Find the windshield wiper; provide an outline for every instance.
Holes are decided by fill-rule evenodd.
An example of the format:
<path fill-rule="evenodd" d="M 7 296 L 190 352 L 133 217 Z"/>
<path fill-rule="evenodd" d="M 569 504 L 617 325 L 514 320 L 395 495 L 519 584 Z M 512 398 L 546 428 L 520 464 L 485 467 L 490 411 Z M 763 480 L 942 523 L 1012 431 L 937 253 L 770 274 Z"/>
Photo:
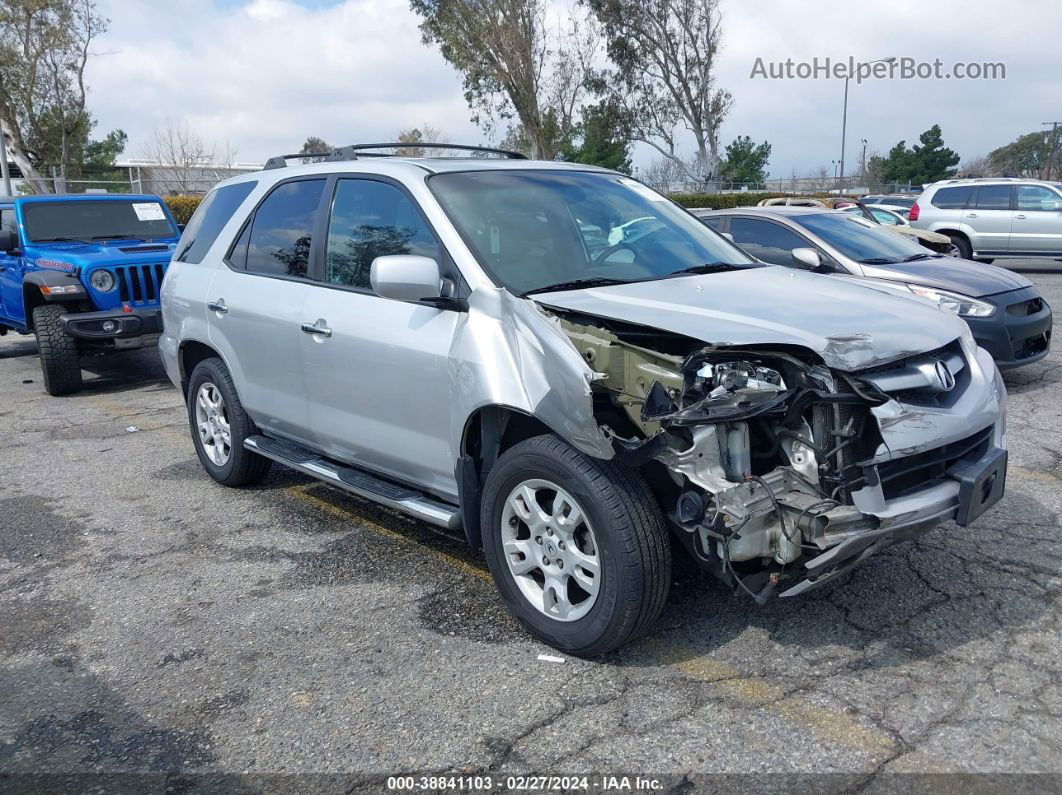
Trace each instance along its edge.
<path fill-rule="evenodd" d="M 65 242 L 71 242 L 83 244 L 87 244 L 90 242 L 79 238 L 69 237 L 61 237 L 43 238 L 37 239 L 31 242 L 38 243 Z"/>
<path fill-rule="evenodd" d="M 587 277 L 569 281 L 565 281 L 528 290 L 521 294 L 524 297 L 537 293 L 594 287 L 609 286 L 630 283 L 626 280 L 604 277 Z"/>
<path fill-rule="evenodd" d="M 96 235 L 89 238 L 92 240 L 128 240 L 142 242 L 147 242 L 147 239 L 138 236 L 114 234 L 109 234 L 105 235 Z"/>
<path fill-rule="evenodd" d="M 926 253 L 918 253 L 908 257 L 903 260 L 903 262 L 910 262 L 918 260 L 926 259 L 937 255 L 933 255 Z"/>
<path fill-rule="evenodd" d="M 696 274 L 704 274 L 732 270 L 744 269 L 756 266 L 749 264 L 743 264 L 720 262 L 710 262 L 685 268 L 666 274 L 657 278 L 666 278 Z"/>
<path fill-rule="evenodd" d="M 857 260 L 862 264 L 894 264 L 898 261 L 896 259 L 884 257 L 873 257 Z"/>

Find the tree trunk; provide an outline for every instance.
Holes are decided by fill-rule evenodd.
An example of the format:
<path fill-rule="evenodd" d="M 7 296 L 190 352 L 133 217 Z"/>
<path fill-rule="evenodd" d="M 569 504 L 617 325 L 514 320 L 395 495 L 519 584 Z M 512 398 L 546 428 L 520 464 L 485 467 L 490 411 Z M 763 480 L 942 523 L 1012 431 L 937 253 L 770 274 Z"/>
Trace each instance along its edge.
<path fill-rule="evenodd" d="M 7 122 L 0 119 L 8 148 L 11 154 L 11 161 L 19 168 L 25 181 L 29 182 L 36 194 L 44 194 L 52 192 L 47 183 L 32 164 L 28 154 L 19 143 L 21 137 L 13 135 Z"/>

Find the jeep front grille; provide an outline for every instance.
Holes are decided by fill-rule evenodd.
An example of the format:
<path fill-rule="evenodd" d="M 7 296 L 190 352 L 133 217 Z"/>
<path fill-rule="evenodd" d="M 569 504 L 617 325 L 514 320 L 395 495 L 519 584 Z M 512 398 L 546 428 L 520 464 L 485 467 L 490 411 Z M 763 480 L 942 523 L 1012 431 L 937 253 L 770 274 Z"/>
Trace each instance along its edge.
<path fill-rule="evenodd" d="M 122 302 L 137 305 L 158 303 L 161 284 L 165 274 L 166 266 L 162 264 L 147 265 L 119 266 L 113 269 L 118 285 L 119 295 Z"/>

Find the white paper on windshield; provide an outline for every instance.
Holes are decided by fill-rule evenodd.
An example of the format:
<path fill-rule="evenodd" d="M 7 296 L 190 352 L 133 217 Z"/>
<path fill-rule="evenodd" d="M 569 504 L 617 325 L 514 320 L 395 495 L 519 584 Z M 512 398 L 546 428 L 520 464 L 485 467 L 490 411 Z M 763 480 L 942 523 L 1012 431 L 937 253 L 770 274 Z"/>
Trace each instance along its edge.
<path fill-rule="evenodd" d="M 165 220 L 166 217 L 160 204 L 156 202 L 148 202 L 144 203 L 133 203 L 132 206 L 137 216 L 140 221 L 152 221 Z"/>
<path fill-rule="evenodd" d="M 651 201 L 667 201 L 666 197 L 649 188 L 641 183 L 629 178 L 620 178 L 619 183 L 638 193 L 643 197 Z"/>

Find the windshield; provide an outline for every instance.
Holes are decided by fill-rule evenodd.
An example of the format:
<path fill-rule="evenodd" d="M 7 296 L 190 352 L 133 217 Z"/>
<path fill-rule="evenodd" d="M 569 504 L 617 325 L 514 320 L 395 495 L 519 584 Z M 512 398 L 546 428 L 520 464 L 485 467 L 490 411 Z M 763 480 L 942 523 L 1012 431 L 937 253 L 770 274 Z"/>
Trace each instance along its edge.
<path fill-rule="evenodd" d="M 844 213 L 824 213 L 795 216 L 790 219 L 816 234 L 847 257 L 860 262 L 874 264 L 894 263 L 931 254 L 919 244 L 883 227 L 856 216 Z"/>
<path fill-rule="evenodd" d="M 22 212 L 26 234 L 32 242 L 86 241 L 113 239 L 149 239 L 175 237 L 177 232 L 158 200 L 123 201 L 119 200 L 81 200 L 65 202 L 29 202 L 23 205 Z"/>
<path fill-rule="evenodd" d="M 517 171 L 483 171 L 439 174 L 430 178 L 429 185 L 482 265 L 496 281 L 519 294 L 542 289 L 613 283 L 663 278 L 679 272 L 757 266 L 748 256 L 667 199 L 635 181 L 617 174 L 521 170 Z"/>

